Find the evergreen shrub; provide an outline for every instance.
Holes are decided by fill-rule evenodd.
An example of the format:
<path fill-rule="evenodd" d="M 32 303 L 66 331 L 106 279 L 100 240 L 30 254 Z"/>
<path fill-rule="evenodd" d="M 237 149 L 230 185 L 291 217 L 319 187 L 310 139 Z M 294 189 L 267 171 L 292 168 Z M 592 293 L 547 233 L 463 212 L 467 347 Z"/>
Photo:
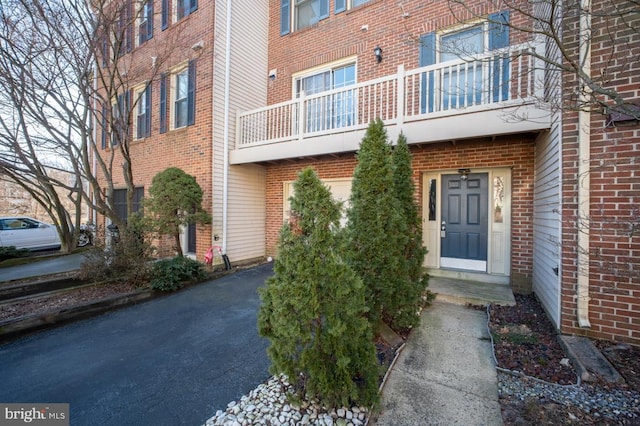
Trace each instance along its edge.
<path fill-rule="evenodd" d="M 259 333 L 271 341 L 268 353 L 272 362 L 271 370 L 274 374 L 285 373 L 301 398 L 317 399 L 327 406 L 338 407 L 352 404 L 369 405 L 377 400 L 378 375 L 376 354 L 371 327 L 366 318 L 366 309 L 363 282 L 345 261 L 343 240 L 340 236 L 340 205 L 332 200 L 329 189 L 323 185 L 312 169 L 304 169 L 294 183 L 294 194 L 291 200 L 291 219 L 281 228 L 278 246 L 279 251 L 274 266 L 274 274 L 261 290 L 262 303 L 258 318 Z"/>

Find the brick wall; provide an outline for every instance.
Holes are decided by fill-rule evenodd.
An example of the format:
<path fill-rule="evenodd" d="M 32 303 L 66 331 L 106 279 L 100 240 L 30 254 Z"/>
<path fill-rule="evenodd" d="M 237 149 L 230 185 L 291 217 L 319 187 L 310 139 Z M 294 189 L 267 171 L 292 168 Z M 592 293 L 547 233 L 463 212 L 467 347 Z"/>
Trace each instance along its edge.
<path fill-rule="evenodd" d="M 497 137 L 495 141 L 479 140 L 459 142 L 454 145 L 447 143 L 411 147 L 413 162 L 414 178 L 416 185 L 416 198 L 419 206 L 422 206 L 422 173 L 435 170 L 466 168 L 477 168 L 508 167 L 512 169 L 512 255 L 511 275 L 526 280 L 530 280 L 532 271 L 533 227 L 532 209 L 533 203 L 533 176 L 534 142 L 532 137 L 525 136 L 511 137 Z M 321 179 L 340 178 L 351 178 L 357 162 L 353 154 L 346 154 L 336 158 L 329 158 L 318 160 L 302 160 L 271 165 L 267 166 L 267 233 L 266 238 L 267 254 L 275 255 L 278 235 L 283 219 L 283 182 L 295 180 L 297 173 L 305 167 L 312 166 L 317 172 Z"/>
<path fill-rule="evenodd" d="M 278 69 L 277 78 L 269 83 L 268 94 L 269 105 L 292 99 L 292 74 L 350 56 L 357 56 L 357 81 L 364 81 L 395 73 L 399 64 L 404 64 L 406 69 L 417 68 L 419 63 L 419 37 L 425 33 L 459 27 L 463 22 L 480 18 L 486 18 L 488 14 L 501 10 L 490 2 L 478 0 L 461 2 L 435 1 L 413 0 L 399 2 L 391 0 L 372 0 L 356 8 L 335 15 L 334 0 L 329 0 L 329 17 L 312 26 L 280 36 L 280 0 L 270 0 L 269 53 L 269 69 Z M 511 30 L 511 44 L 521 42 L 528 35 Z M 511 21 L 522 26 L 526 18 L 521 14 L 511 13 Z M 377 46 L 382 48 L 383 61 L 378 65 L 372 51 Z M 363 26 L 369 26 L 365 32 Z"/>
<path fill-rule="evenodd" d="M 562 164 L 562 199 L 563 203 L 562 244 L 562 332 L 640 344 L 640 228 L 640 127 L 637 120 L 615 126 L 607 125 L 608 117 L 598 104 L 592 110 L 590 124 L 591 128 L 589 164 L 589 176 L 578 176 L 578 123 L 574 97 L 566 96 L 564 106 Z M 640 53 L 640 34 L 636 31 L 628 31 L 628 26 L 640 25 L 640 17 L 635 16 L 633 21 L 622 22 L 620 12 L 626 7 L 634 7 L 628 2 L 622 2 L 616 11 L 610 10 L 611 2 L 596 1 L 593 6 L 595 14 L 593 18 L 594 36 L 592 40 L 592 74 L 603 88 L 613 90 L 628 102 L 640 102 L 640 65 L 636 59 Z M 577 305 L 576 301 L 578 273 L 577 257 L 578 251 L 588 251 L 590 258 L 588 273 L 589 279 L 589 314 L 590 328 L 580 328 L 577 322 Z M 585 178 L 590 180 L 590 194 L 589 217 L 578 217 L 578 186 Z M 578 247 L 577 236 L 581 229 L 588 230 L 590 236 L 589 247 Z M 575 75 L 565 74 L 565 93 L 574 93 L 568 88 L 575 87 Z M 566 45 L 575 58 L 577 54 L 576 39 L 567 38 Z M 566 20 L 567 34 L 576 34 L 576 20 Z M 607 104 L 611 101 L 601 97 Z"/>
<path fill-rule="evenodd" d="M 170 27 L 161 31 L 160 1 L 155 0 L 154 37 L 142 45 L 136 47 L 119 62 L 131 65 L 127 72 L 127 84 L 131 88 L 148 80 L 152 80 L 151 136 L 140 140 L 133 140 L 130 144 L 134 182 L 135 186 L 143 186 L 146 194 L 154 176 L 169 167 L 177 167 L 194 176 L 204 192 L 203 206 L 207 211 L 212 212 L 212 184 L 213 126 L 212 119 L 214 15 L 216 2 L 200 1 L 198 10 L 177 22 L 172 18 Z M 160 75 L 192 59 L 196 59 L 195 125 L 173 130 L 169 128 L 165 134 L 159 134 Z M 211 226 L 197 226 L 197 254 L 200 259 L 211 244 L 212 238 Z M 115 188 L 125 188 L 125 183 L 121 170 L 122 158 L 115 148 L 113 178 Z M 157 241 L 160 256 L 171 256 L 173 241 L 165 237 Z M 110 149 L 101 151 L 102 157 L 107 158 L 112 154 Z M 203 48 L 194 50 L 191 46 L 203 41 Z M 167 109 L 167 120 L 170 121 L 171 109 Z M 170 102 L 170 88 L 168 88 L 167 106 Z M 152 67 L 154 56 L 156 67 Z"/>

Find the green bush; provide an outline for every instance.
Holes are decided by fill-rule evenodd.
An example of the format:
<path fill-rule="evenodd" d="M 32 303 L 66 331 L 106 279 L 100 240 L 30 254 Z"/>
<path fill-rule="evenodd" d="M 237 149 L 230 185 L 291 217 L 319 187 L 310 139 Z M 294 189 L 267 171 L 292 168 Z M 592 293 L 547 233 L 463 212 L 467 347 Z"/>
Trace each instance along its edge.
<path fill-rule="evenodd" d="M 323 185 L 312 169 L 304 169 L 294 184 L 294 195 L 291 199 L 291 219 L 280 231 L 278 256 L 274 265 L 274 274 L 260 291 L 262 302 L 258 317 L 258 332 L 271 341 L 268 353 L 272 362 L 271 371 L 275 374 L 282 373 L 287 376 L 301 398 L 316 399 L 326 406 L 338 407 L 352 404 L 369 405 L 377 400 L 377 383 L 376 356 L 371 327 L 366 320 L 365 290 L 362 281 L 344 260 L 344 248 L 338 235 L 341 208 L 331 198 L 329 189 Z"/>
<path fill-rule="evenodd" d="M 170 259 L 160 260 L 153 265 L 151 272 L 151 280 L 150 285 L 153 289 L 163 291 L 174 291 L 182 288 L 185 282 L 203 280 L 206 276 L 203 266 L 200 262 L 193 260 L 189 258 L 180 256 Z"/>
<path fill-rule="evenodd" d="M 94 246 L 86 252 L 86 259 L 81 266 L 80 279 L 88 279 L 94 282 L 109 280 L 127 281 L 132 284 L 140 286 L 145 285 L 149 278 L 149 262 L 153 257 L 155 249 L 150 243 L 149 232 L 144 224 L 137 215 L 132 215 L 129 219 L 127 225 L 119 229 L 119 238 L 106 245 L 105 240 L 111 238 L 110 234 L 105 235 L 104 228 L 98 231 L 94 240 Z"/>
<path fill-rule="evenodd" d="M 30 251 L 27 249 L 18 249 L 14 246 L 9 246 L 7 247 L 0 247 L 0 262 L 5 260 L 14 258 L 27 257 L 30 255 Z"/>
<path fill-rule="evenodd" d="M 395 318 L 400 307 L 398 300 L 399 292 L 406 288 L 406 263 L 403 250 L 407 243 L 407 226 L 401 214 L 402 208 L 395 194 L 394 181 L 394 169 L 391 156 L 391 148 L 384 125 L 380 119 L 376 119 L 369 126 L 360 146 L 357 156 L 358 163 L 353 174 L 351 198 L 351 205 L 347 212 L 348 217 L 347 232 L 349 250 L 348 263 L 362 280 L 365 287 L 365 299 L 369 309 L 367 316 L 371 324 L 377 324 L 381 318 Z"/>

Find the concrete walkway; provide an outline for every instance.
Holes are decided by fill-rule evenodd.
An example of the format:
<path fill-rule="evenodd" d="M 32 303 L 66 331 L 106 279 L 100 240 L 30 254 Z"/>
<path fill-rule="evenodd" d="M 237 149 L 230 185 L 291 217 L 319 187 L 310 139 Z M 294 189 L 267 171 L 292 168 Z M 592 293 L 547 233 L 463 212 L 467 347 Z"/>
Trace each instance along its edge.
<path fill-rule="evenodd" d="M 514 303 L 513 294 L 508 286 L 457 281 L 453 282 L 433 277 L 430 281 L 430 290 L 436 292 L 440 289 L 442 293 L 430 307 L 423 311 L 420 326 L 412 332 L 405 347 L 399 356 L 388 378 L 383 390 L 380 407 L 380 413 L 371 423 L 379 426 L 416 425 L 502 425 L 500 406 L 498 401 L 497 378 L 487 326 L 487 317 L 484 311 L 464 306 L 464 294 L 473 294 L 474 302 Z M 450 300 L 457 300 L 462 304 L 453 304 Z"/>

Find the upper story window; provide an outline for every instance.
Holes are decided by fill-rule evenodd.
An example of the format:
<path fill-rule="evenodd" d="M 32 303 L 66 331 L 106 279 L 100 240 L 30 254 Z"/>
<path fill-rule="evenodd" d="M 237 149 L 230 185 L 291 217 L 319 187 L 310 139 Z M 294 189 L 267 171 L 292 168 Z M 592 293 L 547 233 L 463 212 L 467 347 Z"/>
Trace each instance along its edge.
<path fill-rule="evenodd" d="M 472 55 L 484 53 L 485 49 L 485 33 L 483 25 L 477 25 L 472 27 L 451 33 L 443 34 L 440 38 L 440 62 L 444 62 L 461 58 L 467 57 Z"/>
<path fill-rule="evenodd" d="M 175 75 L 175 89 L 174 112 L 174 128 L 179 128 L 187 125 L 187 113 L 188 91 L 188 70 L 184 68 L 184 70 Z"/>
<path fill-rule="evenodd" d="M 135 91 L 135 96 L 137 100 L 136 109 L 135 131 L 136 139 L 142 139 L 151 135 L 151 98 L 152 88 L 151 83 L 148 84 Z"/>
<path fill-rule="evenodd" d="M 117 145 L 122 142 L 123 142 L 128 132 L 128 128 L 130 107 L 130 93 L 128 89 L 127 91 L 118 95 L 115 100 L 112 106 L 111 117 L 112 124 L 111 129 L 111 142 L 112 146 Z"/>
<path fill-rule="evenodd" d="M 179 20 L 189 15 L 197 10 L 198 6 L 197 0 L 176 0 L 176 20 Z"/>
<path fill-rule="evenodd" d="M 160 80 L 160 113 L 159 117 L 160 125 L 160 133 L 165 133 L 167 130 L 167 100 L 169 104 L 170 129 L 176 129 L 195 124 L 195 90 L 196 64 L 195 60 L 191 60 L 186 66 L 179 67 L 172 71 L 171 75 L 162 74 Z M 167 96 L 168 87 L 167 80 L 170 79 L 170 90 L 169 99 Z"/>
<path fill-rule="evenodd" d="M 154 15 L 153 6 L 153 0 L 145 0 L 142 4 L 139 14 L 138 27 L 138 44 L 140 45 L 153 37 L 153 19 Z"/>
<path fill-rule="evenodd" d="M 474 60 L 475 55 L 483 54 L 509 46 L 509 11 L 502 11 L 489 15 L 485 21 L 473 23 L 451 31 L 425 34 L 420 38 L 419 67 L 452 61 L 459 61 L 450 66 L 446 66 L 437 73 L 433 71 L 426 72 L 421 75 L 421 113 L 473 106 L 488 101 L 498 102 L 507 100 L 509 96 L 510 66 L 508 58 L 500 53 L 490 59 Z"/>
<path fill-rule="evenodd" d="M 336 0 L 335 3 L 335 13 L 339 13 L 347 9 L 353 8 L 369 2 L 371 0 Z"/>
<path fill-rule="evenodd" d="M 329 0 L 281 0 L 280 13 L 281 11 L 280 30 L 282 36 L 292 31 L 297 31 L 305 28 L 317 23 L 321 20 L 329 17 Z M 335 15 L 346 10 L 369 2 L 371 0 L 335 0 Z"/>
<path fill-rule="evenodd" d="M 172 20 L 176 22 L 193 13 L 198 9 L 198 0 L 161 0 L 161 29 L 164 30 L 169 26 Z"/>

